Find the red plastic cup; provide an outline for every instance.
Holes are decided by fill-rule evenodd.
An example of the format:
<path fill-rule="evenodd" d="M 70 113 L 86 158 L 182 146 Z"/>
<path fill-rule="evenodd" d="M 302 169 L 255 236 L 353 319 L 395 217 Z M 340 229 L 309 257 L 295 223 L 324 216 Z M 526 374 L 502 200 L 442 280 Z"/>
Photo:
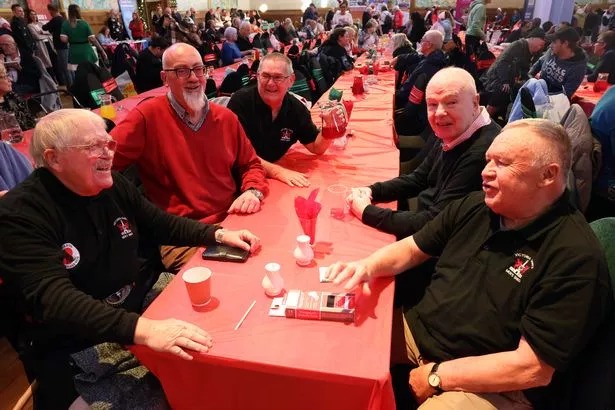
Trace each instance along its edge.
<path fill-rule="evenodd" d="M 207 305 L 211 300 L 211 280 L 212 272 L 209 268 L 201 267 L 195 267 L 187 270 L 182 274 L 182 278 L 186 286 L 191 303 L 193 306 L 198 307 Z"/>

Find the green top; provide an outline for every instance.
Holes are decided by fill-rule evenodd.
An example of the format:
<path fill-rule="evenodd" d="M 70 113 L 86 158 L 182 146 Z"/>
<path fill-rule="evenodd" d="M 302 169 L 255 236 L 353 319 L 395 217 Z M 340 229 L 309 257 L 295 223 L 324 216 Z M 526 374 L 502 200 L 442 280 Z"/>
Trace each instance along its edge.
<path fill-rule="evenodd" d="M 78 64 L 87 61 L 94 63 L 98 62 L 98 57 L 91 45 L 88 38 L 93 35 L 91 28 L 88 23 L 82 20 L 77 20 L 73 27 L 67 19 L 62 23 L 61 34 L 68 36 L 68 40 L 70 44 L 69 49 L 69 64 Z"/>

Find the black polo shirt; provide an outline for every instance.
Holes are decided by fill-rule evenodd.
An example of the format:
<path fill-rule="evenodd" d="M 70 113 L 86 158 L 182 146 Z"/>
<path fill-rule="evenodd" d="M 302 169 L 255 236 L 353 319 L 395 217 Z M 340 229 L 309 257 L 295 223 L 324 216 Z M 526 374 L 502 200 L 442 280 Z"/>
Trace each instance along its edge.
<path fill-rule="evenodd" d="M 244 88 L 234 93 L 226 106 L 237 115 L 258 156 L 263 159 L 270 162 L 276 162 L 283 156 L 294 143 L 298 141 L 305 145 L 314 142 L 319 134 L 319 130 L 313 122 L 309 111 L 298 99 L 287 93 L 277 118 L 273 121 L 270 107 L 264 103 L 259 94 L 257 87 Z"/>
<path fill-rule="evenodd" d="M 569 205 L 567 192 L 546 213 L 521 230 L 501 230 L 500 219 L 484 203 L 484 193 L 475 192 L 460 200 L 454 201 L 413 237 L 422 252 L 439 257 L 432 280 L 420 302 L 405 314 L 422 355 L 429 360 L 438 361 L 515 350 L 522 335 L 542 360 L 559 371 L 564 370 L 588 342 L 612 305 L 612 294 L 608 270 L 601 246 L 581 213 Z"/>

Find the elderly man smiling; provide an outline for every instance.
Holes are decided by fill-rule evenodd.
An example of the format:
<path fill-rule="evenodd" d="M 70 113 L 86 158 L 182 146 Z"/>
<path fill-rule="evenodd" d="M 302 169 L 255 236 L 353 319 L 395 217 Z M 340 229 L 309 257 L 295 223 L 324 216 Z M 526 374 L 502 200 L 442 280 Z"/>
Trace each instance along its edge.
<path fill-rule="evenodd" d="M 268 188 L 264 170 L 237 117 L 227 108 L 214 104 L 209 104 L 205 96 L 205 69 L 198 51 L 188 44 L 178 43 L 167 49 L 163 55 L 162 81 L 170 88 L 166 95 L 153 98 L 138 105 L 110 133 L 119 142 L 113 168 L 121 170 L 132 164 L 136 164 L 147 195 L 156 205 L 170 213 L 210 223 L 221 222 L 228 213 L 250 214 L 258 211 Z M 163 261 L 169 270 L 174 272 L 193 255 L 195 248 L 164 247 L 162 251 Z"/>
<path fill-rule="evenodd" d="M 431 257 L 439 258 L 424 296 L 415 306 L 405 306 L 394 321 L 393 361 L 405 360 L 415 367 L 410 373 L 408 384 L 422 410 L 449 409 L 531 409 L 530 397 L 535 403 L 545 398 L 548 390 L 540 388 L 550 384 L 555 374 L 569 370 L 574 374 L 576 360 L 607 316 L 613 312 L 613 298 L 608 270 L 601 246 L 582 214 L 570 204 L 566 185 L 571 163 L 571 144 L 563 127 L 546 120 L 520 120 L 510 124 L 496 138 L 486 154 L 487 164 L 482 172 L 483 192 L 476 192 L 452 203 L 414 235 L 388 246 L 357 262 L 332 264 L 327 276 L 338 284 L 345 282 L 347 290 L 378 277 L 391 276 L 424 263 Z"/>
<path fill-rule="evenodd" d="M 302 187 L 309 186 L 309 181 L 304 174 L 282 167 L 274 162 L 280 160 L 292 145 L 299 141 L 311 152 L 318 155 L 324 153 L 332 141 L 324 138 L 312 120 L 309 110 L 296 98 L 287 92 L 295 80 L 291 61 L 283 54 L 274 53 L 264 57 L 259 66 L 257 77 L 257 87 L 245 88 L 233 93 L 227 107 L 237 114 L 269 177 L 279 180 L 291 186 Z M 335 110 L 334 115 L 339 116 L 343 114 Z"/>
<path fill-rule="evenodd" d="M 213 345 L 210 336 L 203 330 L 189 323 L 173 319 L 151 320 L 140 316 L 146 295 L 158 279 L 160 271 L 142 266 L 139 257 L 139 243 L 144 237 L 158 244 L 200 246 L 219 242 L 252 250 L 258 249 L 260 240 L 248 231 L 225 231 L 219 227 L 168 214 L 151 204 L 123 176 L 110 172 L 117 143 L 106 133 L 103 119 L 89 111 L 71 109 L 53 112 L 40 120 L 35 129 L 31 145 L 31 153 L 38 167 L 25 181 L 7 193 L 0 202 L 0 272 L 14 300 L 18 323 L 17 348 L 29 376 L 39 380 L 34 399 L 36 409 L 66 409 L 79 394 L 84 397 L 84 384 L 75 385 L 73 377 L 81 371 L 96 373 L 97 362 L 72 360 L 71 356 L 101 342 L 113 342 L 125 345 L 140 344 L 191 360 L 193 352 L 206 352 Z M 107 386 L 131 382 L 126 374 L 111 381 Z M 142 403 L 122 401 L 127 408 L 149 407 Z M 107 394 L 104 398 L 113 400 L 115 394 Z M 121 404 L 111 401 L 113 409 Z"/>

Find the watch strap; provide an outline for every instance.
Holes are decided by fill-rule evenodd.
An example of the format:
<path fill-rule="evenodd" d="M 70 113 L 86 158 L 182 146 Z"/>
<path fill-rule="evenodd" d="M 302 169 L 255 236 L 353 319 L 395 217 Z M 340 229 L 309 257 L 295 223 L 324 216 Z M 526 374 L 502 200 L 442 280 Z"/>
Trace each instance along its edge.
<path fill-rule="evenodd" d="M 245 191 L 247 191 L 251 192 L 256 196 L 259 201 L 262 201 L 264 197 L 264 194 L 259 190 L 255 188 L 250 188 Z"/>

